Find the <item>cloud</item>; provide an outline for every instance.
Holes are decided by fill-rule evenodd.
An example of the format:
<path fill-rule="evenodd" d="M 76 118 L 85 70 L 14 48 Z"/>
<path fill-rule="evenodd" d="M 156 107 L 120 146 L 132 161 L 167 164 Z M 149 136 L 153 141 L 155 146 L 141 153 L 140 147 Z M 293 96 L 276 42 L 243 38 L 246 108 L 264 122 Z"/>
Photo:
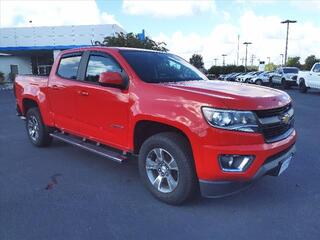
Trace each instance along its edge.
<path fill-rule="evenodd" d="M 86 1 L 67 1 L 57 0 L 53 1 L 45 0 L 40 1 L 34 0 L 26 1 L 22 0 L 18 1 L 4 1 L 0 0 L 0 27 L 13 27 L 30 26 L 29 21 L 32 21 L 32 26 L 78 25 L 101 24 L 117 24 L 121 26 L 116 20 L 114 16 L 104 12 L 100 11 L 95 1 L 94 0 Z"/>
<path fill-rule="evenodd" d="M 168 17 L 189 16 L 194 15 L 205 12 L 211 11 L 215 11 L 216 8 L 214 0 L 197 0 L 199 1 L 193 0 L 172 0 L 158 1 L 134 0 L 136 1 L 130 0 L 124 0 L 122 6 L 123 11 L 128 14 L 133 15 L 149 15 L 157 17 Z"/>
<path fill-rule="evenodd" d="M 163 33 L 155 37 L 159 41 L 166 41 L 171 52 L 178 54 L 188 60 L 193 53 L 198 53 L 203 55 L 206 67 L 210 67 L 214 62 L 214 58 L 219 58 L 218 64 L 222 64 L 222 54 L 227 54 L 226 63 L 231 64 L 236 63 L 237 49 L 237 43 L 238 33 L 240 36 L 240 60 L 245 57 L 245 48 L 243 44 L 244 40 L 254 43 L 248 47 L 248 64 L 251 64 L 251 55 L 254 54 L 254 64 L 257 64 L 258 59 L 267 61 L 269 56 L 272 62 L 280 65 L 281 59 L 280 53 L 284 53 L 285 48 L 286 26 L 280 23 L 282 19 L 277 16 L 259 16 L 251 11 L 246 11 L 239 19 L 237 24 L 226 23 L 217 25 L 213 28 L 208 30 L 208 35 L 200 35 L 196 33 L 186 34 L 180 31 L 171 35 L 167 35 Z M 288 56 L 301 56 L 303 61 L 309 54 L 316 54 L 320 52 L 320 46 L 318 43 L 320 36 L 320 28 L 309 22 L 300 22 L 290 26 Z"/>

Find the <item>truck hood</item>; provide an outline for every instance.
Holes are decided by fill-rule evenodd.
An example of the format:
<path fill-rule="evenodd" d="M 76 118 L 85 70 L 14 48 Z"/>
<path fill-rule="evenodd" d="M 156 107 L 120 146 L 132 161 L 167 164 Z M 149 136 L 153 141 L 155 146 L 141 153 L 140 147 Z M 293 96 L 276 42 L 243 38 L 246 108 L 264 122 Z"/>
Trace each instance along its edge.
<path fill-rule="evenodd" d="M 289 103 L 291 99 L 288 94 L 282 91 L 266 87 L 252 85 L 239 83 L 207 80 L 201 81 L 187 81 L 172 83 L 164 83 L 168 87 L 178 89 L 182 91 L 197 94 L 213 100 L 208 102 L 209 105 L 211 101 L 213 107 L 222 108 L 234 109 L 239 110 L 258 110 L 278 108 L 284 106 Z M 215 100 L 219 100 L 219 102 L 223 102 L 225 106 L 214 106 Z"/>

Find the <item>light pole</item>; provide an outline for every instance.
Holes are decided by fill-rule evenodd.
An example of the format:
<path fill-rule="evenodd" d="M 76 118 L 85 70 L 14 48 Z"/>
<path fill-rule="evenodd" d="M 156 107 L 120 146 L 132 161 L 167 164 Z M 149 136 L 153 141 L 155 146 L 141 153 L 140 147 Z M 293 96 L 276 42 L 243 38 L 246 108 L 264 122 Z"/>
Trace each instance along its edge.
<path fill-rule="evenodd" d="M 228 55 L 226 54 L 222 54 L 223 60 L 223 66 L 225 66 L 225 57 Z"/>
<path fill-rule="evenodd" d="M 281 58 L 281 66 L 283 66 L 283 64 L 284 54 L 280 54 Z"/>
<path fill-rule="evenodd" d="M 283 24 L 287 24 L 287 27 L 286 40 L 285 56 L 285 57 L 284 61 L 285 60 L 284 64 L 286 65 L 287 61 L 287 57 L 288 43 L 289 27 L 290 23 L 295 23 L 298 21 L 294 20 L 287 20 L 280 22 Z"/>
<path fill-rule="evenodd" d="M 270 63 L 270 59 L 272 58 L 268 57 L 267 56 L 268 62 L 269 65 Z"/>
<path fill-rule="evenodd" d="M 246 45 L 246 49 L 245 62 L 245 72 L 247 72 L 247 54 L 248 50 L 247 52 L 248 48 L 248 45 L 253 44 L 250 42 L 245 42 L 242 44 Z"/>
<path fill-rule="evenodd" d="M 218 58 L 214 58 L 215 64 L 215 66 L 217 66 L 217 62 Z"/>

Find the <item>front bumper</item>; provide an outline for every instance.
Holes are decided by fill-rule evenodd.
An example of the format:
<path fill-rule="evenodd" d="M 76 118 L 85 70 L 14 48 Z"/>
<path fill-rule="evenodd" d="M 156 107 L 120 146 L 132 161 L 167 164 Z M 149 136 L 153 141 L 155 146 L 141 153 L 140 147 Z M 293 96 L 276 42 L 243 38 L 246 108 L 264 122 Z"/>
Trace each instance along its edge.
<path fill-rule="evenodd" d="M 296 149 L 295 145 L 289 146 L 289 148 L 266 159 L 263 164 L 251 179 L 246 181 L 217 181 L 199 180 L 200 190 L 203 197 L 217 198 L 231 195 L 239 192 L 246 189 L 255 182 L 262 177 L 266 175 L 270 175 L 277 176 L 280 167 L 283 162 L 287 159 L 291 157 L 292 158 L 295 153 Z"/>
<path fill-rule="evenodd" d="M 297 86 L 297 84 L 296 80 L 291 80 L 293 79 L 288 80 L 288 79 L 285 81 L 287 86 Z"/>

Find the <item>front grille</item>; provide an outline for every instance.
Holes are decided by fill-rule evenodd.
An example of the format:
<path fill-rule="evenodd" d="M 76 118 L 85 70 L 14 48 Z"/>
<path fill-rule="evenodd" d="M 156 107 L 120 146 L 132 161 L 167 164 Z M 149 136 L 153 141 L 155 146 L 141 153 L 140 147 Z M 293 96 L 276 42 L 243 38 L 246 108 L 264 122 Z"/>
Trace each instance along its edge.
<path fill-rule="evenodd" d="M 255 111 L 256 114 L 260 120 L 260 122 L 266 122 L 261 120 L 264 120 L 270 118 L 272 121 L 267 124 L 261 124 L 260 127 L 261 132 L 265 138 L 266 142 L 274 142 L 279 141 L 289 136 L 293 130 L 294 123 L 294 119 L 293 114 L 290 118 L 288 122 L 282 121 L 281 118 L 290 111 L 292 107 L 291 104 L 289 104 L 283 107 L 274 109 L 264 110 Z"/>
<path fill-rule="evenodd" d="M 291 109 L 291 103 L 283 107 L 271 109 L 265 110 L 261 110 L 255 111 L 255 112 L 259 118 L 263 118 L 275 116 L 279 116 L 285 113 Z"/>

